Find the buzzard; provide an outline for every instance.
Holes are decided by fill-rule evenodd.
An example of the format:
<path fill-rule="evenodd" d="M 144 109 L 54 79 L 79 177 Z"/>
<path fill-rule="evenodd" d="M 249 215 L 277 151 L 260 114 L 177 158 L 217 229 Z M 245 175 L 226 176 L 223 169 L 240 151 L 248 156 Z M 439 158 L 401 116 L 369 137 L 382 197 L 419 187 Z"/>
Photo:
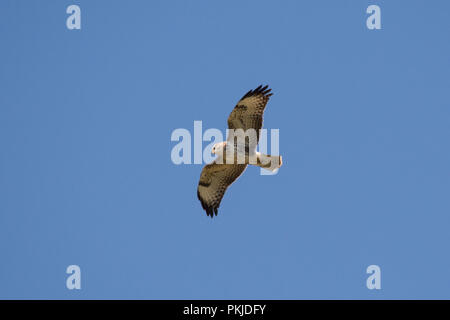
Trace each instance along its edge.
<path fill-rule="evenodd" d="M 206 214 L 212 218 L 217 215 L 219 206 L 227 188 L 243 173 L 249 163 L 272 171 L 282 166 L 282 157 L 262 154 L 256 151 L 256 147 L 258 143 L 260 132 L 263 122 L 263 113 L 270 96 L 272 96 L 271 90 L 266 86 L 261 85 L 255 89 L 248 91 L 239 101 L 231 113 L 228 118 L 228 123 L 229 133 L 226 141 L 214 144 L 211 152 L 218 156 L 213 162 L 204 166 L 201 173 L 197 191 L 197 195 Z"/>

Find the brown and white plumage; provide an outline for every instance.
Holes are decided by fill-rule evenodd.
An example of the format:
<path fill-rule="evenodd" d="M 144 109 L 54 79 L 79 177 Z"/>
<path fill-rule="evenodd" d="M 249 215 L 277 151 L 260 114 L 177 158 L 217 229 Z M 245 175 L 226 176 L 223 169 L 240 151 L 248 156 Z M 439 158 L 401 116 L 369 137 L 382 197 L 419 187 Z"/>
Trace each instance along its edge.
<path fill-rule="evenodd" d="M 250 141 L 250 146 L 255 147 L 259 141 L 259 136 L 263 123 L 263 114 L 269 98 L 273 95 L 267 85 L 263 87 L 261 85 L 253 90 L 248 91 L 240 100 L 231 113 L 228 118 L 228 129 L 241 129 L 245 130 L 252 129 L 256 130 L 257 141 Z"/>
<path fill-rule="evenodd" d="M 215 162 L 207 165 L 202 170 L 198 187 L 197 194 L 204 210 L 206 211 L 207 215 L 213 217 L 214 214 L 217 215 L 219 206 L 227 188 L 243 173 L 247 166 L 247 164 L 219 164 Z"/>
<path fill-rule="evenodd" d="M 245 170 L 248 164 L 233 163 L 229 164 L 228 160 L 224 161 L 222 158 L 226 148 L 233 147 L 238 150 L 237 142 L 232 137 L 232 142 L 229 136 L 227 141 L 216 144 L 213 149 L 213 153 L 217 153 L 219 155 L 218 159 L 207 165 L 202 170 L 197 191 L 197 195 L 203 208 L 211 218 L 218 213 L 218 209 L 222 199 L 227 189 Z M 278 162 L 277 167 L 281 166 L 281 156 L 274 157 L 260 154 L 256 152 L 256 146 L 259 140 L 259 131 L 262 127 L 264 110 L 269 98 L 272 94 L 267 86 L 260 86 L 255 89 L 248 91 L 239 101 L 231 113 L 228 118 L 228 128 L 233 130 L 242 129 L 245 131 L 252 129 L 256 131 L 256 141 L 245 142 L 245 150 L 247 156 L 252 153 L 258 156 L 258 163 L 251 163 L 270 170 L 276 169 L 266 164 L 261 163 L 260 159 L 268 159 L 275 158 Z"/>

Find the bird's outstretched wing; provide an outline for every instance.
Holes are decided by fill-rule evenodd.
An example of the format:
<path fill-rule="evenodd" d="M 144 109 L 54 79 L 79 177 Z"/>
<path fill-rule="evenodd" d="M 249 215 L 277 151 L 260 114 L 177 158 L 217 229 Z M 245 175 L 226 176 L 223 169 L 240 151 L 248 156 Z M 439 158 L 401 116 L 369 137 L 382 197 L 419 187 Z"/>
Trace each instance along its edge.
<path fill-rule="evenodd" d="M 207 215 L 212 217 L 218 213 L 218 208 L 227 188 L 243 173 L 247 165 L 245 164 L 217 164 L 216 162 L 212 162 L 204 167 L 201 173 L 197 193 L 198 198 L 200 201 L 204 210 L 206 211 Z"/>
<path fill-rule="evenodd" d="M 231 113 L 228 118 L 228 129 L 243 129 L 245 132 L 249 129 L 253 129 L 256 131 L 257 141 L 252 143 L 255 147 L 259 140 L 259 131 L 262 127 L 263 121 L 263 113 L 270 96 L 272 95 L 267 85 L 263 87 L 261 85 L 253 90 L 251 90 L 244 95 L 237 104 Z"/>

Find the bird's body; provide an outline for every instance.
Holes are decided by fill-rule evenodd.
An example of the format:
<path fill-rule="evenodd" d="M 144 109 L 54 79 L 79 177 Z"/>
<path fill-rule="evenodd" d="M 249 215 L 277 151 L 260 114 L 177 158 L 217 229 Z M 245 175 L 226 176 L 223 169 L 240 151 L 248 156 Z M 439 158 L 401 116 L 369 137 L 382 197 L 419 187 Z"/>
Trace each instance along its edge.
<path fill-rule="evenodd" d="M 231 113 L 228 119 L 229 134 L 226 141 L 218 143 L 213 146 L 212 153 L 216 154 L 217 158 L 211 163 L 205 166 L 201 172 L 200 179 L 197 191 L 197 195 L 207 215 L 212 217 L 218 213 L 218 208 L 226 190 L 245 170 L 248 164 L 256 165 L 269 170 L 274 170 L 278 168 L 282 165 L 282 160 L 281 156 L 273 156 L 261 154 L 255 150 L 259 140 L 260 130 L 262 127 L 264 110 L 269 98 L 272 94 L 266 85 L 265 87 L 260 86 L 254 90 L 251 90 L 244 95 L 237 104 Z"/>

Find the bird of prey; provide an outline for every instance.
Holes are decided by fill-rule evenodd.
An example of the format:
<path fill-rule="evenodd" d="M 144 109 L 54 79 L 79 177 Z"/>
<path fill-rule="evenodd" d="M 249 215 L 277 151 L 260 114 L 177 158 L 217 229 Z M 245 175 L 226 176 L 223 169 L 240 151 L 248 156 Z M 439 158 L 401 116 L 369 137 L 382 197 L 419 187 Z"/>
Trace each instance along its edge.
<path fill-rule="evenodd" d="M 282 157 L 262 154 L 256 151 L 256 147 L 259 140 L 260 131 L 263 123 L 263 113 L 270 96 L 272 96 L 271 90 L 266 86 L 261 85 L 255 89 L 248 91 L 239 101 L 231 113 L 228 118 L 228 123 L 229 133 L 226 141 L 214 144 L 211 152 L 218 156 L 213 162 L 204 166 L 201 173 L 197 191 L 197 195 L 206 214 L 212 218 L 217 214 L 222 199 L 227 189 L 244 171 L 249 163 L 272 171 L 282 166 Z"/>

